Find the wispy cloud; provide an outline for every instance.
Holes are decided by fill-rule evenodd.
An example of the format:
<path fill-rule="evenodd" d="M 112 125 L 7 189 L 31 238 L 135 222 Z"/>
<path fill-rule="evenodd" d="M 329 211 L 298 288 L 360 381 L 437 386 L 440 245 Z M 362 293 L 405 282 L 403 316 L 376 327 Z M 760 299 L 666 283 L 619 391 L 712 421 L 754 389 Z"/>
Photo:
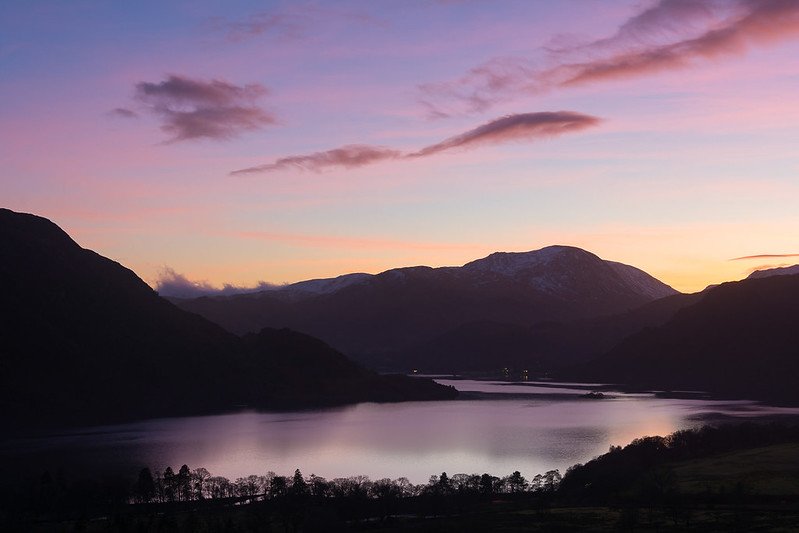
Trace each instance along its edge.
<path fill-rule="evenodd" d="M 784 258 L 799 257 L 799 252 L 794 254 L 762 254 L 745 256 L 729 259 L 729 261 L 749 260 L 756 259 L 767 259 Z"/>
<path fill-rule="evenodd" d="M 303 17 L 288 13 L 280 12 L 259 12 L 239 20 L 230 20 L 220 17 L 216 17 L 210 20 L 210 28 L 224 33 L 227 40 L 231 42 L 237 42 L 251 38 L 269 34 L 282 38 L 296 38 L 301 36 L 305 31 L 306 22 Z"/>
<path fill-rule="evenodd" d="M 795 0 L 662 0 L 625 21 L 612 36 L 580 45 L 546 50 L 550 64 L 544 68 L 530 58 L 494 58 L 471 69 L 460 78 L 450 81 L 419 85 L 420 101 L 432 118 L 462 112 L 481 112 L 498 102 L 526 94 L 533 94 L 559 88 L 640 76 L 689 67 L 731 56 L 744 54 L 751 48 L 799 37 L 799 3 Z"/>
<path fill-rule="evenodd" d="M 204 281 L 194 281 L 168 267 L 163 267 L 155 283 L 157 292 L 162 296 L 166 297 L 187 298 L 194 298 L 203 296 L 226 295 L 249 293 L 273 289 L 279 286 L 262 281 L 253 286 L 238 286 L 231 284 L 224 284 L 221 288 Z"/>
<path fill-rule="evenodd" d="M 135 85 L 136 98 L 152 113 L 161 119 L 161 129 L 171 136 L 168 142 L 204 139 L 222 140 L 235 137 L 244 132 L 256 130 L 275 123 L 275 117 L 255 104 L 256 100 L 267 94 L 268 90 L 262 84 L 251 84 L 239 86 L 220 80 L 205 81 L 177 75 L 169 75 L 165 80 L 158 82 L 141 82 Z"/>
<path fill-rule="evenodd" d="M 107 114 L 112 117 L 121 118 L 138 118 L 139 114 L 128 108 L 119 107 L 109 111 Z"/>
<path fill-rule="evenodd" d="M 743 14 L 733 18 L 719 27 L 709 29 L 697 37 L 616 55 L 608 58 L 561 66 L 566 75 L 559 85 L 574 85 L 607 79 L 634 76 L 689 66 L 701 60 L 712 60 L 725 56 L 742 54 L 751 47 L 793 37 L 799 36 L 799 3 L 794 0 L 748 0 L 741 2 Z"/>
<path fill-rule="evenodd" d="M 238 42 L 263 36 L 271 36 L 281 39 L 300 39 L 312 34 L 311 26 L 318 22 L 328 23 L 335 19 L 347 22 L 374 24 L 379 22 L 367 14 L 356 11 L 341 9 L 329 6 L 324 7 L 311 5 L 298 6 L 294 5 L 284 9 L 258 12 L 237 20 L 232 20 L 222 17 L 214 17 L 209 21 L 211 29 L 223 33 L 229 42 Z"/>
<path fill-rule="evenodd" d="M 331 167 L 350 168 L 363 166 L 387 160 L 427 157 L 442 152 L 457 149 L 467 149 L 486 144 L 496 144 L 514 141 L 528 141 L 551 137 L 581 130 L 598 125 L 602 119 L 588 115 L 570 111 L 520 113 L 493 120 L 476 128 L 413 152 L 407 153 L 390 148 L 366 145 L 350 145 L 326 151 L 303 155 L 297 155 L 280 158 L 271 163 L 233 171 L 230 175 L 270 172 L 292 168 L 303 170 L 320 171 Z"/>
<path fill-rule="evenodd" d="M 383 147 L 364 145 L 348 145 L 339 148 L 308 154 L 283 157 L 271 163 L 234 171 L 230 174 L 241 174 L 265 172 L 269 172 L 293 168 L 304 170 L 320 171 L 330 167 L 353 168 L 375 163 L 384 160 L 402 157 L 402 152 Z"/>
<path fill-rule="evenodd" d="M 450 138 L 436 144 L 428 146 L 414 153 L 408 154 L 408 157 L 422 157 L 457 148 L 467 148 L 487 144 L 497 144 L 511 141 L 532 140 L 556 136 L 581 130 L 598 125 L 601 120 L 597 117 L 569 111 L 558 111 L 517 114 L 510 115 L 496 119 L 464 133 Z"/>
<path fill-rule="evenodd" d="M 635 42 L 641 45 L 652 45 L 660 41 L 671 42 L 690 35 L 696 36 L 697 32 L 702 33 L 707 27 L 719 23 L 724 17 L 725 8 L 734 6 L 730 0 L 659 0 L 650 7 L 626 20 L 612 36 L 599 39 L 578 45 L 547 49 L 551 52 L 562 55 L 577 52 L 619 49 Z"/>

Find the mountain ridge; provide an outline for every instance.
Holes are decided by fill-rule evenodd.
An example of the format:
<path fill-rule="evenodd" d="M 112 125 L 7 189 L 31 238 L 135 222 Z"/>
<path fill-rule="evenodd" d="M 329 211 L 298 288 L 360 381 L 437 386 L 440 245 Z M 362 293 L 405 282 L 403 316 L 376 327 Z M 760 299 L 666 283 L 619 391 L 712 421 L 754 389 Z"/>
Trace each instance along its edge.
<path fill-rule="evenodd" d="M 245 334 L 263 327 L 287 327 L 316 336 L 373 368 L 388 353 L 400 353 L 447 331 L 471 322 L 505 323 L 527 325 L 550 321 L 567 321 L 622 313 L 659 298 L 680 293 L 635 267 L 606 261 L 580 248 L 558 245 L 528 252 L 498 252 L 457 267 L 434 267 L 420 266 L 392 269 L 373 275 L 355 274 L 348 277 L 312 281 L 318 292 L 301 291 L 303 282 L 286 287 L 247 294 L 171 300 L 184 309 L 197 313 L 237 334 Z"/>
<path fill-rule="evenodd" d="M 223 298 L 257 294 L 297 293 L 304 293 L 308 296 L 333 293 L 351 286 L 379 276 L 388 275 L 402 277 L 405 272 L 417 269 L 430 269 L 440 271 L 451 271 L 461 269 L 488 272 L 510 276 L 535 266 L 545 265 L 561 253 L 567 252 L 590 255 L 605 263 L 629 284 L 636 287 L 649 296 L 657 298 L 679 293 L 679 292 L 640 269 L 623 263 L 601 259 L 590 252 L 577 247 L 562 245 L 551 245 L 540 249 L 523 252 L 494 252 L 485 257 L 470 261 L 461 266 L 451 266 L 433 267 L 421 265 L 391 268 L 376 274 L 371 274 L 360 272 L 349 273 L 329 278 L 315 278 L 282 285 L 254 288 L 245 292 L 226 294 L 202 294 L 195 297 Z M 167 286 L 162 290 L 157 291 L 165 297 L 180 300 L 194 299 L 174 292 Z M 510 258 L 518 259 L 515 263 Z"/>

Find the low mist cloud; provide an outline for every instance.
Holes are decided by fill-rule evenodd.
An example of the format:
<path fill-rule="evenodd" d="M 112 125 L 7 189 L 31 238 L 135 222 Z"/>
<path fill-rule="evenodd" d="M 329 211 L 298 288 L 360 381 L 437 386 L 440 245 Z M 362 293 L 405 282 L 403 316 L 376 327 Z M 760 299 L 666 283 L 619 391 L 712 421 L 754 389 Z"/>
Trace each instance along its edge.
<path fill-rule="evenodd" d="M 281 286 L 262 281 L 258 282 L 255 286 L 239 286 L 231 284 L 225 284 L 220 288 L 205 281 L 192 281 L 185 276 L 168 267 L 163 267 L 156 282 L 156 290 L 162 297 L 189 298 L 196 298 L 204 296 L 218 296 L 251 293 L 279 288 Z"/>

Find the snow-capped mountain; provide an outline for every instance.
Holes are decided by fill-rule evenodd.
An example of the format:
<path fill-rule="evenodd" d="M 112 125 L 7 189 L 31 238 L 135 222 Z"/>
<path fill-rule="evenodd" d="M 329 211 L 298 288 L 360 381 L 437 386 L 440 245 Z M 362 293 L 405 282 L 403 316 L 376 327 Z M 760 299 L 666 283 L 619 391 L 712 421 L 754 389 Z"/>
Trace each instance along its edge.
<path fill-rule="evenodd" d="M 587 291 L 604 290 L 624 292 L 629 291 L 654 299 L 676 294 L 674 289 L 639 269 L 622 263 L 603 260 L 591 253 L 576 247 L 555 245 L 528 252 L 496 252 L 484 258 L 465 264 L 463 269 L 479 272 L 491 272 L 525 281 L 540 290 L 553 294 L 579 296 Z"/>
<path fill-rule="evenodd" d="M 477 321 L 489 321 L 507 324 L 530 325 L 545 321 L 566 321 L 622 313 L 677 291 L 636 268 L 602 259 L 582 249 L 566 246 L 551 246 L 536 251 L 513 253 L 498 252 L 460 267 L 413 267 L 392 269 L 376 275 L 352 274 L 329 279 L 311 280 L 253 294 L 174 301 L 180 306 L 218 323 L 231 331 L 242 334 L 266 327 L 288 327 L 320 337 L 340 349 L 353 354 L 374 354 L 404 349 L 462 325 Z"/>

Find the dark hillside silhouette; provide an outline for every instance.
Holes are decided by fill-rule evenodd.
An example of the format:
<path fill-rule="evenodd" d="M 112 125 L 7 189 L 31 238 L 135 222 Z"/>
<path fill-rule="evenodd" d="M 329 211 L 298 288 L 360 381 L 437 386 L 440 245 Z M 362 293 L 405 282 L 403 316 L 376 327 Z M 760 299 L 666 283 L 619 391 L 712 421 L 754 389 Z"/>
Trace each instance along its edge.
<path fill-rule="evenodd" d="M 785 275 L 726 283 L 712 289 L 699 301 L 677 312 L 674 317 L 660 327 L 646 329 L 630 337 L 608 353 L 585 366 L 580 373 L 584 378 L 675 390 L 698 389 L 731 395 L 794 402 L 799 401 L 799 284 L 798 275 Z"/>
<path fill-rule="evenodd" d="M 2 209 L 0 215 L 0 276 L 6 283 L 0 297 L 0 400 L 3 418 L 16 424 L 78 421 L 89 422 L 226 409 L 243 404 L 266 407 L 292 403 L 264 385 L 272 378 L 248 370 L 269 364 L 282 368 L 282 390 L 309 389 L 303 384 L 309 369 L 301 360 L 310 357 L 320 366 L 328 357 L 337 362 L 326 366 L 325 378 L 346 380 L 351 388 L 346 401 L 450 397 L 453 392 L 428 382 L 382 378 L 364 370 L 320 342 L 286 332 L 267 332 L 263 343 L 248 343 L 201 317 L 181 310 L 162 298 L 130 270 L 75 243 L 63 230 L 44 218 Z M 332 398 L 319 390 L 306 400 L 294 391 L 291 397 L 303 405 L 345 401 L 341 394 Z M 395 394 L 374 395 L 384 381 Z M 279 337 L 279 361 L 270 362 Z M 315 381 L 321 387 L 322 377 Z"/>

